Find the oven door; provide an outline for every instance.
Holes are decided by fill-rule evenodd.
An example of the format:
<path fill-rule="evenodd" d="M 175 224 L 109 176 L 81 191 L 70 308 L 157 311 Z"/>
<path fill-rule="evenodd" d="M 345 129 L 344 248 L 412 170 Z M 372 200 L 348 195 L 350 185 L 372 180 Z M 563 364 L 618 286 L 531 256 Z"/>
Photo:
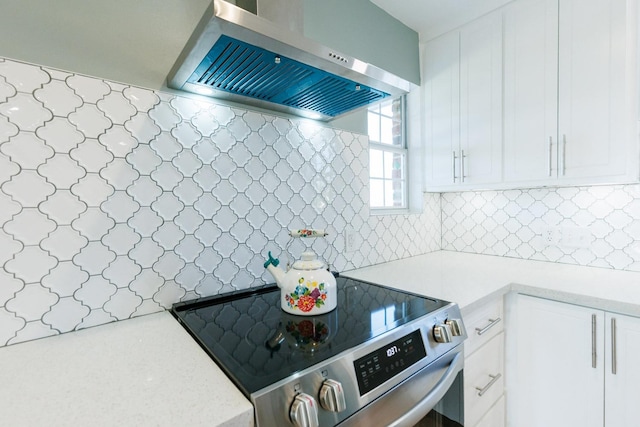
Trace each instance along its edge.
<path fill-rule="evenodd" d="M 464 425 L 463 418 L 463 387 L 462 382 L 464 358 L 461 345 L 427 366 L 350 417 L 339 424 L 341 427 L 352 426 L 435 427 L 460 427 Z"/>

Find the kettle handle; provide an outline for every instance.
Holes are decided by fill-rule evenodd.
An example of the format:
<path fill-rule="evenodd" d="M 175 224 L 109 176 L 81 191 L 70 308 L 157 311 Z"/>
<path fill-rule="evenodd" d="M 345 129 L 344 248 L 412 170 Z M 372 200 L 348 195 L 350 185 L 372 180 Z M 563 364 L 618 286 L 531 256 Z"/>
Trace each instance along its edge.
<path fill-rule="evenodd" d="M 320 237 L 324 237 L 328 235 L 325 230 L 317 229 L 289 229 L 289 235 L 294 238 L 296 237 L 305 238 Z"/>

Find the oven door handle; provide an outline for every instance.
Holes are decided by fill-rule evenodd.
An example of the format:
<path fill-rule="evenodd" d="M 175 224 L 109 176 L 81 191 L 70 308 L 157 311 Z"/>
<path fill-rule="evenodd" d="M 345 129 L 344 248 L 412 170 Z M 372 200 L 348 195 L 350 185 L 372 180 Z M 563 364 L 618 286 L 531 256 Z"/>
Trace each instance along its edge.
<path fill-rule="evenodd" d="M 463 352 L 459 352 L 455 356 L 442 377 L 433 388 L 430 393 L 421 400 L 409 411 L 393 422 L 389 427 L 398 427 L 413 426 L 417 423 L 434 408 L 437 403 L 443 398 L 455 380 L 458 373 L 463 369 L 464 361 Z"/>

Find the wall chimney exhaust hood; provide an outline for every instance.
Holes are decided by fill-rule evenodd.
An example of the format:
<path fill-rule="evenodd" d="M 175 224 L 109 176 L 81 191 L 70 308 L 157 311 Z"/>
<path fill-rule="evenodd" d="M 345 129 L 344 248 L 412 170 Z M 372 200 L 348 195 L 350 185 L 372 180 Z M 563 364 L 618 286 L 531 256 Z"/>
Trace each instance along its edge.
<path fill-rule="evenodd" d="M 223 0 L 213 0 L 182 52 L 167 79 L 168 86 L 177 89 L 319 120 L 327 121 L 390 97 L 402 95 L 409 91 L 410 83 L 403 79 L 372 65 L 326 47 Z"/>

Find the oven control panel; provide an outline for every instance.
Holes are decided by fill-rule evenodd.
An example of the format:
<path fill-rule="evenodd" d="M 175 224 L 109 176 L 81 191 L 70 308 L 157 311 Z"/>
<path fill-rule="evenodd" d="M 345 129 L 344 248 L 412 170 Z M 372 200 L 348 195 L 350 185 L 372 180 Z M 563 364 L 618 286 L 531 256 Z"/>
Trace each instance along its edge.
<path fill-rule="evenodd" d="M 413 365 L 426 356 L 426 352 L 420 329 L 416 330 L 405 336 L 379 348 L 372 352 L 358 359 L 353 362 L 359 389 L 360 396 L 362 396 Z"/>

